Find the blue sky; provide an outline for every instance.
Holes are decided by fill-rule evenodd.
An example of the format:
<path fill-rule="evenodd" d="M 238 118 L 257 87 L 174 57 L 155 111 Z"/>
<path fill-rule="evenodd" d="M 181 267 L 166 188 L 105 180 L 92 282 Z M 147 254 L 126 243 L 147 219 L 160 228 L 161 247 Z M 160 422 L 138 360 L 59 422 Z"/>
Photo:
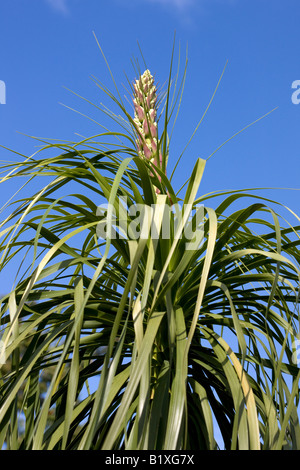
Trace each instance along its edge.
<path fill-rule="evenodd" d="M 141 59 L 137 42 L 139 42 L 148 66 L 161 84 L 167 80 L 174 34 L 176 29 L 176 54 L 181 43 L 183 65 L 187 44 L 189 61 L 184 97 L 171 151 L 170 166 L 176 161 L 206 108 L 225 64 L 228 59 L 226 71 L 212 105 L 180 164 L 173 183 L 178 188 L 188 177 L 198 157 L 206 158 L 222 143 L 243 127 L 277 107 L 274 112 L 229 142 L 208 161 L 202 187 L 203 194 L 214 190 L 260 187 L 300 188 L 299 179 L 300 143 L 299 139 L 300 105 L 292 103 L 292 83 L 300 78 L 299 44 L 300 40 L 299 16 L 300 0 L 71 0 L 2 0 L 0 7 L 0 78 L 6 85 L 6 104 L 0 104 L 0 144 L 28 155 L 36 151 L 36 142 L 20 133 L 46 138 L 78 140 L 77 134 L 91 136 L 101 132 L 97 125 L 64 107 L 61 103 L 76 109 L 105 124 L 104 115 L 67 91 L 66 87 L 96 103 L 111 104 L 90 79 L 92 74 L 113 90 L 113 84 L 93 35 L 94 30 L 108 60 L 120 90 L 126 82 L 124 72 L 132 81 L 136 78 L 130 61 L 134 57 Z M 300 191 L 269 190 L 260 194 L 280 201 L 299 213 Z M 0 189 L 0 205 L 4 204 L 14 188 L 6 186 Z M 15 155 L 0 147 L 0 160 L 17 159 Z"/>

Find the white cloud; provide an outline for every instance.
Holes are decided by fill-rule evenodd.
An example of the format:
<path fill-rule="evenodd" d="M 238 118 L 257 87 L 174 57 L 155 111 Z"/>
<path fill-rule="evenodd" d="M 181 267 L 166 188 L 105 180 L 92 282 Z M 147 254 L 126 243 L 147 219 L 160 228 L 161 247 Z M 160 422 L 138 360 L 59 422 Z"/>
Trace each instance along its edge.
<path fill-rule="evenodd" d="M 56 10 L 64 14 L 66 14 L 69 12 L 67 4 L 67 0 L 46 0 L 49 5 Z"/>
<path fill-rule="evenodd" d="M 235 5 L 239 0 L 143 0 L 146 2 L 163 6 L 176 9 L 179 11 L 187 11 L 191 7 L 208 7 L 209 5 L 216 4 Z M 142 0 L 135 0 L 140 2 Z M 126 0 L 129 1 L 131 0 Z"/>
<path fill-rule="evenodd" d="M 183 10 L 189 7 L 195 3 L 195 1 L 193 0 L 146 0 L 149 2 L 154 3 L 158 3 L 162 5 L 173 7 L 177 8 L 179 10 Z"/>

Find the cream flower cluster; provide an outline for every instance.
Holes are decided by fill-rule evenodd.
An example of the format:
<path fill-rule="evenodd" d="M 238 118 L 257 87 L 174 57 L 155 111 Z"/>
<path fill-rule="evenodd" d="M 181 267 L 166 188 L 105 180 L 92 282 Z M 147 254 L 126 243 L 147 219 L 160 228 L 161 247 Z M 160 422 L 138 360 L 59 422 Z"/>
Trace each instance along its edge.
<path fill-rule="evenodd" d="M 133 101 L 135 110 L 134 121 L 136 128 L 138 138 L 136 142 L 139 153 L 141 157 L 144 157 L 149 160 L 154 160 L 156 156 L 158 143 L 157 130 L 157 124 L 156 119 L 157 115 L 156 106 L 157 97 L 156 92 L 156 88 L 154 84 L 154 79 L 149 70 L 146 70 L 134 84 L 134 97 Z"/>

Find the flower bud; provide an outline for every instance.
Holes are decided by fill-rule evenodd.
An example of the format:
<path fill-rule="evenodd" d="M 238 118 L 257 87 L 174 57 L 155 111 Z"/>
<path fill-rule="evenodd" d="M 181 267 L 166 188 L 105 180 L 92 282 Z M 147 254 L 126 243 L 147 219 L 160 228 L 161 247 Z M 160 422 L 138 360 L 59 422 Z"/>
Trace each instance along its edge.
<path fill-rule="evenodd" d="M 154 165 L 160 168 L 162 167 L 162 156 L 160 151 L 159 153 L 159 145 L 157 123 L 156 119 L 157 115 L 156 102 L 157 104 L 157 90 L 154 84 L 154 79 L 149 70 L 146 70 L 134 84 L 133 83 L 134 96 L 133 100 L 135 113 L 134 122 L 137 135 L 136 143 L 138 152 L 141 157 L 153 162 Z M 159 181 L 161 181 L 161 177 L 159 175 Z M 159 192 L 158 187 L 156 192 Z"/>

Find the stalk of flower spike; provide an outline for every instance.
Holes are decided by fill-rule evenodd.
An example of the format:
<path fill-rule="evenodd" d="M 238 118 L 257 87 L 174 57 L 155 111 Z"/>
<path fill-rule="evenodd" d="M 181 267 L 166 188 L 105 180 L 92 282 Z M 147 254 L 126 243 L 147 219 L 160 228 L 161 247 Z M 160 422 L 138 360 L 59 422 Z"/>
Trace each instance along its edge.
<path fill-rule="evenodd" d="M 157 90 L 154 83 L 154 79 L 149 70 L 147 69 L 133 85 L 134 91 L 134 96 L 133 101 L 135 113 L 134 118 L 134 122 L 137 133 L 136 145 L 140 156 L 152 162 L 156 166 L 161 168 L 162 164 L 162 157 L 159 149 L 159 145 L 157 123 L 157 110 L 156 106 L 157 102 Z M 158 176 L 159 180 L 162 179 Z"/>

